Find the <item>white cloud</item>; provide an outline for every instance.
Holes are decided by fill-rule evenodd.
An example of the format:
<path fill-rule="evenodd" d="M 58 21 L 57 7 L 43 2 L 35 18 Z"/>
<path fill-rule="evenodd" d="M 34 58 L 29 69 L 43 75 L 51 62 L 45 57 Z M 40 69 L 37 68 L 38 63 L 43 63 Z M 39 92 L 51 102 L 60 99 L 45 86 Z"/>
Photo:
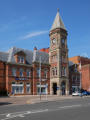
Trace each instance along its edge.
<path fill-rule="evenodd" d="M 23 40 L 27 39 L 38 36 L 40 36 L 40 35 L 48 33 L 48 30 L 44 31 L 46 30 L 43 31 L 33 32 L 26 35 L 22 37 L 19 38 L 21 39 L 25 39 Z"/>

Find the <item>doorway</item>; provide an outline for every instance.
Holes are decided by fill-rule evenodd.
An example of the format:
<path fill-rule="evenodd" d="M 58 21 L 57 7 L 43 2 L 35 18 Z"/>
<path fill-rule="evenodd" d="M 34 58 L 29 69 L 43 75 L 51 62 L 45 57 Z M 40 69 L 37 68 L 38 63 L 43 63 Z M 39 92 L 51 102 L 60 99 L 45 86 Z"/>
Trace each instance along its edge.
<path fill-rule="evenodd" d="M 66 83 L 63 81 L 61 84 L 62 95 L 66 95 Z"/>
<path fill-rule="evenodd" d="M 57 93 L 57 83 L 53 83 L 53 94 L 56 95 Z"/>

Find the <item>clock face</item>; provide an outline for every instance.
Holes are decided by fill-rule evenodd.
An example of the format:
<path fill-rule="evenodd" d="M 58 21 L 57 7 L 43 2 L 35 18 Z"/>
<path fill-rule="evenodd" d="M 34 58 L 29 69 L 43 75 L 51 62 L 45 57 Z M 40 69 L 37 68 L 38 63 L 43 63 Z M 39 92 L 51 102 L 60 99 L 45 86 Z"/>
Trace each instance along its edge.
<path fill-rule="evenodd" d="M 53 45 L 54 44 L 56 43 L 56 39 L 54 38 L 52 41 Z"/>

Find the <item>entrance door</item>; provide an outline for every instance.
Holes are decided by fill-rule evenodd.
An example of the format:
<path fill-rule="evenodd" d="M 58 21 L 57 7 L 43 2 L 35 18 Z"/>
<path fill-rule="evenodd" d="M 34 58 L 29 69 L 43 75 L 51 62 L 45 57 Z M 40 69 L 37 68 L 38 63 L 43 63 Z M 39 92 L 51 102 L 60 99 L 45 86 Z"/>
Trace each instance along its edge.
<path fill-rule="evenodd" d="M 57 83 L 53 83 L 53 94 L 56 95 L 57 93 Z"/>
<path fill-rule="evenodd" d="M 66 93 L 66 86 L 65 88 L 66 85 L 64 81 L 61 83 L 61 85 L 62 95 L 65 95 Z"/>

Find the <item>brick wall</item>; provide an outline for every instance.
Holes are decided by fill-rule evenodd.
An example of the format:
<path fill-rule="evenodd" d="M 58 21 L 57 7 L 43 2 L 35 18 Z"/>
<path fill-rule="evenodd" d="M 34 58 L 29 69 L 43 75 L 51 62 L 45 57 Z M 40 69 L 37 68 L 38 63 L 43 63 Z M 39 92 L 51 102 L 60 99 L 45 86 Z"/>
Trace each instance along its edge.
<path fill-rule="evenodd" d="M 29 94 L 32 94 L 32 86 L 33 80 L 32 82 L 33 78 L 32 80 L 33 77 L 32 74 L 33 76 L 32 71 L 32 67 L 28 66 L 21 65 L 7 64 L 6 67 L 6 88 L 9 93 L 11 93 L 12 89 L 12 82 L 14 82 L 18 84 L 18 83 L 22 82 L 24 85 L 24 94 L 28 94 L 26 92 L 26 83 L 30 83 L 31 87 L 31 93 Z M 18 80 L 15 78 L 19 78 L 17 79 L 21 78 L 20 75 L 20 71 L 21 67 L 24 71 L 23 73 L 23 77 L 21 77 L 26 79 L 24 80 Z M 30 77 L 27 77 L 26 72 L 28 68 L 31 72 Z M 16 68 L 16 76 L 13 76 L 12 73 L 12 69 L 15 68 Z"/>
<path fill-rule="evenodd" d="M 5 63 L 1 61 L 0 62 L 0 91 L 5 90 L 6 83 L 5 80 Z"/>
<path fill-rule="evenodd" d="M 5 88 L 11 95 L 12 91 L 12 83 L 15 82 L 17 84 L 22 82 L 24 86 L 24 93 L 22 94 L 27 94 L 26 91 L 26 84 L 29 83 L 30 83 L 31 87 L 31 93 L 29 94 L 33 94 L 36 95 L 37 93 L 37 83 L 39 83 L 39 77 L 37 77 L 37 68 L 39 68 L 39 64 L 38 63 L 34 63 L 32 66 L 23 64 L 24 65 L 20 64 L 22 65 L 18 64 L 14 64 L 8 63 L 7 64 L 3 62 L 0 62 L 0 90 L 4 90 Z M 41 78 L 42 80 L 46 79 L 44 77 L 44 69 L 47 69 L 48 70 L 47 75 L 47 76 L 46 80 L 41 82 L 42 85 L 44 85 L 48 84 L 48 95 L 50 92 L 50 67 L 51 66 L 47 65 L 42 64 L 41 71 Z M 23 77 L 21 77 L 26 79 L 24 80 L 20 80 L 20 71 L 21 67 L 24 71 L 23 73 Z M 28 68 L 31 72 L 30 77 L 27 77 L 26 72 L 26 71 Z M 16 68 L 16 76 L 13 76 L 12 73 L 12 69 L 15 68 Z"/>
<path fill-rule="evenodd" d="M 90 64 L 82 66 L 82 77 L 81 75 L 82 79 L 82 88 L 88 91 L 90 91 Z"/>
<path fill-rule="evenodd" d="M 81 62 L 82 65 L 89 64 L 90 64 L 90 59 L 85 57 L 76 56 L 74 57 L 69 58 L 69 61 L 71 61 L 76 64 L 79 64 Z"/>
<path fill-rule="evenodd" d="M 43 85 L 48 84 L 48 94 L 50 94 L 50 67 L 51 66 L 42 64 L 41 67 L 41 81 L 42 79 L 41 84 Z M 36 95 L 37 93 L 37 84 L 40 83 L 40 80 L 38 76 L 37 75 L 37 68 L 39 68 L 39 64 L 37 63 L 33 63 L 33 95 Z M 47 74 L 47 78 L 44 78 L 44 69 L 47 69 L 48 70 Z M 44 81 L 42 80 L 47 79 Z"/>

